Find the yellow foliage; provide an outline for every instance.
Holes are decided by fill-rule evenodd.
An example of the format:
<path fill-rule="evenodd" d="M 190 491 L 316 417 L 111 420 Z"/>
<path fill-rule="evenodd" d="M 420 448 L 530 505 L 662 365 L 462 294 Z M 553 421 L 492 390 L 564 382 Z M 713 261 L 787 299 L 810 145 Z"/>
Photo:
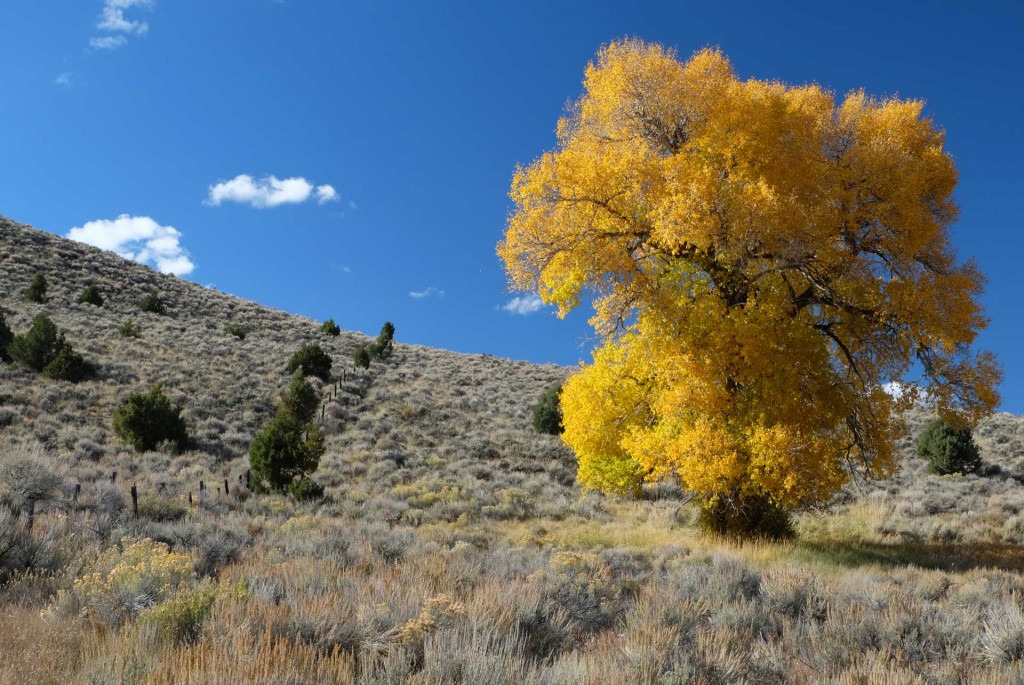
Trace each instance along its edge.
<path fill-rule="evenodd" d="M 842 486 L 854 464 L 879 477 L 894 470 L 893 440 L 903 431 L 899 412 L 922 395 L 934 400 L 943 414 L 973 423 L 997 406 L 999 371 L 993 357 L 968 350 L 986 320 L 978 302 L 983 280 L 972 264 L 958 264 L 946 231 L 958 214 L 952 195 L 958 177 L 940 130 L 923 115 L 921 101 L 877 100 L 857 91 L 840 101 L 823 88 L 738 78 L 722 52 L 705 49 L 683 63 L 663 47 L 630 39 L 605 46 L 585 72 L 584 93 L 558 125 L 559 146 L 516 172 L 510 194 L 516 205 L 499 250 L 515 288 L 536 291 L 563 316 L 588 296 L 596 305 L 592 324 L 605 342 L 561 391 L 565 441 L 578 454 L 580 483 L 619 495 L 637 493 L 643 483 L 677 477 L 687 489 L 709 497 L 766 495 L 787 509 L 826 499 Z M 885 392 L 887 383 L 904 380 L 916 364 L 924 373 L 896 399 Z"/>

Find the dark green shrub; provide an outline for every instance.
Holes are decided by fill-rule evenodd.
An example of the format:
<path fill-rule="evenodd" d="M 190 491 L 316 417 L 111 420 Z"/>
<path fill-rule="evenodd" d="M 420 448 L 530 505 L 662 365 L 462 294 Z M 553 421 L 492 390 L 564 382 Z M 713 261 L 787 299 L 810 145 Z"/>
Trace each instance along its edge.
<path fill-rule="evenodd" d="M 150 292 L 143 297 L 138 306 L 142 311 L 159 315 L 166 315 L 166 305 L 157 292 Z"/>
<path fill-rule="evenodd" d="M 172 405 L 162 390 L 162 386 L 157 384 L 144 394 L 135 393 L 130 395 L 124 403 L 115 410 L 113 417 L 113 427 L 118 437 L 139 452 L 155 449 L 160 443 L 169 442 L 177 449 L 182 449 L 187 441 L 188 437 L 185 423 L 181 416 L 181 407 Z"/>
<path fill-rule="evenodd" d="M 42 371 L 48 363 L 54 360 L 58 353 L 61 339 L 56 325 L 44 314 L 39 314 L 35 318 L 29 331 L 22 335 L 15 336 L 8 347 L 8 352 L 13 360 L 38 372 Z"/>
<path fill-rule="evenodd" d="M 564 432 L 560 402 L 561 385 L 549 387 L 542 395 L 532 411 L 534 428 L 537 432 L 555 435 L 559 435 Z"/>
<path fill-rule="evenodd" d="M 296 371 L 288 391 L 282 402 L 282 406 L 293 414 L 302 422 L 307 423 L 314 419 L 320 402 L 319 394 L 305 378 L 300 371 Z"/>
<path fill-rule="evenodd" d="M 240 340 L 244 340 L 247 335 L 248 331 L 246 327 L 240 324 L 235 323 L 226 326 L 226 332 Z"/>
<path fill-rule="evenodd" d="M 104 303 L 104 299 L 101 294 L 99 288 L 95 285 L 89 285 L 79 294 L 78 302 L 84 304 L 91 304 L 98 307 L 102 307 Z"/>
<path fill-rule="evenodd" d="M 80 355 L 74 351 L 72 347 L 63 341 L 63 336 L 61 336 L 56 357 L 45 366 L 42 371 L 43 375 L 56 380 L 66 380 L 72 382 L 78 382 L 94 376 L 95 368 Z"/>
<path fill-rule="evenodd" d="M 287 367 L 288 373 L 293 373 L 297 370 L 301 370 L 304 376 L 314 376 L 326 382 L 330 380 L 332 361 L 330 357 L 318 344 L 306 344 L 291 357 Z"/>
<path fill-rule="evenodd" d="M 370 365 L 371 357 L 369 346 L 359 346 L 354 353 L 354 363 L 357 368 L 361 368 L 368 369 Z"/>
<path fill-rule="evenodd" d="M 308 477 L 304 477 L 291 483 L 287 491 L 298 501 L 308 501 L 322 498 L 324 494 L 324 487 Z"/>
<path fill-rule="evenodd" d="M 928 469 L 930 473 L 942 475 L 976 473 L 982 464 L 977 444 L 973 441 L 972 430 L 968 427 L 958 427 L 938 418 L 930 422 L 918 438 L 916 445 L 917 455 L 929 459 Z"/>
<path fill-rule="evenodd" d="M 303 422 L 290 411 L 282 407 L 271 422 L 256 435 L 250 448 L 249 456 L 253 489 L 259 492 L 271 491 L 282 492 L 289 488 L 296 477 L 302 477 L 316 470 L 324 450 L 323 440 L 315 424 Z"/>
<path fill-rule="evenodd" d="M 40 303 L 46 302 L 48 285 L 43 274 L 37 273 L 33 278 L 32 282 L 23 292 L 24 298 L 29 301 Z"/>
<path fill-rule="evenodd" d="M 776 540 L 792 538 L 795 533 L 789 512 L 764 495 L 748 495 L 732 497 L 719 495 L 703 500 L 698 518 L 698 524 L 701 530 L 711 535 L 749 539 L 754 538 Z"/>
<path fill-rule="evenodd" d="M 3 311 L 0 311 L 0 362 L 10 362 L 11 360 L 7 350 L 14 337 L 12 331 L 7 324 Z"/>
<path fill-rule="evenodd" d="M 340 327 L 335 323 L 333 319 L 328 319 L 323 323 L 321 327 L 321 331 L 331 336 L 336 336 L 340 335 Z"/>
<path fill-rule="evenodd" d="M 124 322 L 118 329 L 118 333 L 123 337 L 130 338 L 139 338 L 141 334 L 141 330 L 137 323 L 131 320 Z"/>
<path fill-rule="evenodd" d="M 94 371 L 93 367 L 74 351 L 52 321 L 45 314 L 39 314 L 35 318 L 29 331 L 22 335 L 13 337 L 7 348 L 7 352 L 14 361 L 54 379 L 76 382 L 91 376 Z"/>

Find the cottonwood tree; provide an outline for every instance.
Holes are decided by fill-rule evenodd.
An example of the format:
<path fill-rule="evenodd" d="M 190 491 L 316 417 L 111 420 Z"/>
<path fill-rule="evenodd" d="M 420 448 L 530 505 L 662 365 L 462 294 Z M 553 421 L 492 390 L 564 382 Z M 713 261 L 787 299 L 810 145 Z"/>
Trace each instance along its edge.
<path fill-rule="evenodd" d="M 663 47 L 630 39 L 605 46 L 585 71 L 584 93 L 558 123 L 558 146 L 516 172 L 510 193 L 516 205 L 498 249 L 515 288 L 536 291 L 563 316 L 585 297 L 594 298 L 594 325 L 603 342 L 589 364 L 569 379 L 561 395 L 565 441 L 579 456 L 579 480 L 586 486 L 616 493 L 638 493 L 644 484 L 672 477 L 702 499 L 706 513 L 738 512 L 731 520 L 751 520 L 744 510 L 769 505 L 784 511 L 828 499 L 847 481 L 854 467 L 881 478 L 894 469 L 894 440 L 904 430 L 898 413 L 926 393 L 943 416 L 970 425 L 995 408 L 1000 372 L 992 355 L 971 353 L 969 346 L 987 322 L 978 301 L 983 279 L 974 265 L 957 261 L 946 230 L 958 215 L 952 194 L 958 177 L 941 132 L 923 113 L 921 101 L 873 98 L 857 90 L 840 101 L 822 87 L 739 79 L 722 53 L 705 49 L 683 63 Z M 886 383 L 903 380 L 900 399 L 886 393 Z"/>

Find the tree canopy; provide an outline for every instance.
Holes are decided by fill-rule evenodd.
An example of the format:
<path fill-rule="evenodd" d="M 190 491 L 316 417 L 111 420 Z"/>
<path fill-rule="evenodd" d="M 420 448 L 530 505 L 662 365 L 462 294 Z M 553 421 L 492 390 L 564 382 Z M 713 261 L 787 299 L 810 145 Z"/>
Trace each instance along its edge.
<path fill-rule="evenodd" d="M 563 316 L 591 296 L 596 310 L 591 322 L 602 340 L 592 362 L 569 379 L 561 395 L 565 441 L 578 454 L 580 483 L 607 491 L 635 494 L 643 484 L 673 477 L 714 506 L 766 497 L 785 510 L 824 500 L 843 486 L 854 466 L 881 478 L 894 468 L 894 438 L 903 432 L 899 411 L 926 393 L 943 415 L 969 425 L 994 409 L 1000 372 L 992 355 L 971 353 L 970 345 L 987 322 L 978 301 L 984 279 L 972 263 L 958 263 L 946 230 L 958 215 L 952 194 L 958 177 L 941 132 L 923 113 L 920 100 L 877 99 L 855 90 L 841 101 L 818 85 L 800 86 L 737 77 L 725 55 L 704 49 L 685 62 L 660 45 L 628 40 L 609 44 L 586 69 L 583 94 L 558 123 L 558 146 L 516 172 L 510 192 L 516 206 L 498 249 L 515 288 L 536 291 Z M 903 382 L 898 399 L 885 390 L 893 382 Z"/>

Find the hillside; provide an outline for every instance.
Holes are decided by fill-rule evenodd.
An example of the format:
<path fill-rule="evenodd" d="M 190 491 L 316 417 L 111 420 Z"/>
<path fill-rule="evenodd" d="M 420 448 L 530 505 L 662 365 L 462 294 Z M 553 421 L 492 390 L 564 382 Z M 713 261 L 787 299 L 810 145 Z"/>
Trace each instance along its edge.
<path fill-rule="evenodd" d="M 578 490 L 572 456 L 558 439 L 531 431 L 530 405 L 571 370 L 397 343 L 393 358 L 356 372 L 351 355 L 367 338 L 359 333 L 323 334 L 318 323 L 211 290 L 0 217 L 0 305 L 16 334 L 45 312 L 97 369 L 96 378 L 76 384 L 50 380 L 10 364 L 0 364 L 0 624 L 0 683 L 401 683 L 1015 683 L 1024 680 L 1024 547 L 1024 419 L 1004 413 L 987 419 L 975 432 L 986 467 L 977 476 L 930 476 L 910 448 L 929 414 L 913 412 L 900 475 L 883 483 L 853 482 L 828 510 L 800 514 L 796 541 L 739 545 L 700 537 L 686 495 L 667 485 L 645 502 L 623 502 Z M 287 359 L 306 342 L 319 342 L 334 360 L 335 383 L 319 384 L 326 452 L 315 478 L 327 488 L 324 501 L 300 505 L 285 497 L 254 495 L 241 485 L 249 446 L 288 383 Z M 126 396 L 158 382 L 181 406 L 193 440 L 180 455 L 159 449 L 138 455 L 114 437 L 111 413 Z M 10 466 L 17 462 L 57 476 L 59 485 L 29 525 Z M 47 303 L 27 303 L 20 294 L 38 272 L 50 283 Z M 166 316 L 142 313 L 137 302 L 154 290 L 168 303 Z M 77 304 L 78 294 L 90 283 L 100 287 L 105 305 Z M 140 516 L 134 520 L 127 494 L 132 484 L 140 491 Z M 123 337 L 118 330 L 129 319 L 139 325 L 140 337 Z M 230 323 L 248 330 L 243 341 L 225 331 Z"/>

